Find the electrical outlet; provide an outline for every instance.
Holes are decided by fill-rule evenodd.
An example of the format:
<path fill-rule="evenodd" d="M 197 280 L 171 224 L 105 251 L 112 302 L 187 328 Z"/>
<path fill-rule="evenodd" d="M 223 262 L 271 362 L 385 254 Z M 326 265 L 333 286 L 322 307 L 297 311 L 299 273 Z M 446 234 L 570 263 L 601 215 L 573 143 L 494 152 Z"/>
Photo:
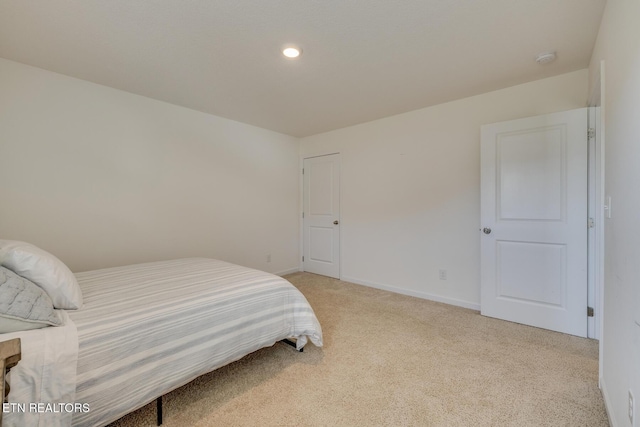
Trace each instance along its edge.
<path fill-rule="evenodd" d="M 447 270 L 443 269 L 440 269 L 439 272 L 439 279 L 442 280 L 447 280 Z"/>
<path fill-rule="evenodd" d="M 629 390 L 628 395 L 628 414 L 631 424 L 632 425 L 633 425 L 634 419 L 634 397 L 631 391 L 632 390 Z"/>
<path fill-rule="evenodd" d="M 266 262 L 269 263 L 271 262 L 271 254 L 267 254 L 266 257 Z"/>

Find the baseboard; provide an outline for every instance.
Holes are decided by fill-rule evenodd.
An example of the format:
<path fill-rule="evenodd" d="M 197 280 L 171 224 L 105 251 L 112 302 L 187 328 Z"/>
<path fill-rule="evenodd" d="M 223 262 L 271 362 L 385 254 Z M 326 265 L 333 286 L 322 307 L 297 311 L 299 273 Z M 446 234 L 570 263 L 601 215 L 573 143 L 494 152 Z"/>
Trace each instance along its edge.
<path fill-rule="evenodd" d="M 614 418 L 610 415 L 612 414 L 611 409 L 611 401 L 609 397 L 605 383 L 604 378 L 601 377 L 599 380 L 600 389 L 603 397 L 606 412 L 608 417 L 610 427 L 617 427 L 616 423 L 614 422 Z"/>
<path fill-rule="evenodd" d="M 393 286 L 372 282 L 348 276 L 344 276 L 340 278 L 342 280 L 357 284 L 371 287 L 392 292 L 415 297 L 465 308 L 480 311 L 480 304 L 475 303 L 458 299 L 440 296 L 418 291 L 410 290 Z"/>
<path fill-rule="evenodd" d="M 295 267 L 297 268 L 294 268 L 278 272 L 272 274 L 279 276 L 284 276 L 289 274 L 296 273 L 302 271 L 299 267 Z"/>

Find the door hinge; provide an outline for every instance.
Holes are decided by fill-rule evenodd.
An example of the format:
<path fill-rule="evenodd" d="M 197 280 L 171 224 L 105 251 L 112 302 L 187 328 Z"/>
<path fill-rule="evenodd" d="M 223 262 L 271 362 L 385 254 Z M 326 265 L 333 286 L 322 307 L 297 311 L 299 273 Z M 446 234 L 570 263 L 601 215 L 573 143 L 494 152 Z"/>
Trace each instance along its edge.
<path fill-rule="evenodd" d="M 593 128 L 588 128 L 587 135 L 589 139 L 591 139 L 595 138 L 595 129 Z"/>
<path fill-rule="evenodd" d="M 592 307 L 587 307 L 587 316 L 590 317 L 594 317 L 594 308 Z"/>
<path fill-rule="evenodd" d="M 304 256 L 302 256 L 302 260 L 304 263 Z"/>
<path fill-rule="evenodd" d="M 594 218 L 588 218 L 588 228 L 594 228 L 595 226 L 595 222 Z"/>
<path fill-rule="evenodd" d="M 304 168 L 302 168 L 302 173 L 304 176 Z"/>
<path fill-rule="evenodd" d="M 302 212 L 302 218 L 306 217 L 305 216 L 304 212 Z"/>

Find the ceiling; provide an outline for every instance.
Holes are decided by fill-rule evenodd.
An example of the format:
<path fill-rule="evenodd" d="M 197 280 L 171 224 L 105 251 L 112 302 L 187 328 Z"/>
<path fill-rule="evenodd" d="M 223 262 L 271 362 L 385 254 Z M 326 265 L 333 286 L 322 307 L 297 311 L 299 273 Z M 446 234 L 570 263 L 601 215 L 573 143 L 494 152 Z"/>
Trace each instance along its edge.
<path fill-rule="evenodd" d="M 0 0 L 0 57 L 298 137 L 306 136 L 588 67 L 606 0 L 181 0 Z M 302 46 L 304 54 L 297 60 L 284 59 L 279 48 L 288 42 Z M 545 51 L 557 51 L 557 61 L 539 66 L 534 57 Z"/>

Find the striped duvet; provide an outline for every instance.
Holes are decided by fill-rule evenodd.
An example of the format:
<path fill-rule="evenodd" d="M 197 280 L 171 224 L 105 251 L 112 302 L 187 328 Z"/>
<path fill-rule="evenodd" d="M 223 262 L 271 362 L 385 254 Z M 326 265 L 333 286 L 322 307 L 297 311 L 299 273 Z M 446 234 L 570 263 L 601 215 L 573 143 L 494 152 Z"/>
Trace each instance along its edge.
<path fill-rule="evenodd" d="M 75 402 L 89 403 L 91 411 L 74 413 L 73 426 L 101 426 L 107 424 L 203 374 L 225 365 L 263 347 L 269 346 L 285 338 L 296 338 L 299 349 L 310 339 L 316 346 L 322 346 L 322 332 L 314 313 L 304 296 L 286 280 L 270 274 L 211 259 L 183 259 L 99 270 L 76 274 L 83 293 L 84 305 L 81 310 L 68 312 L 77 328 L 79 345 Z"/>

